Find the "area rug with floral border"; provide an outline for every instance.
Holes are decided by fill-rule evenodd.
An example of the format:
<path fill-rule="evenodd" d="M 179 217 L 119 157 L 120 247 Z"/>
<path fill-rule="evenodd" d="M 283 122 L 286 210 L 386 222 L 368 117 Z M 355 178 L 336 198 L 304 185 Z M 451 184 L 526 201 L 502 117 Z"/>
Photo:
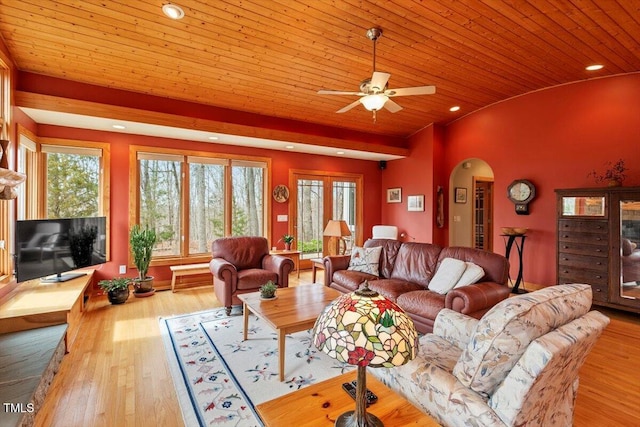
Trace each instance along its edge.
<path fill-rule="evenodd" d="M 311 330 L 286 335 L 285 350 L 285 381 L 279 381 L 277 332 L 252 313 L 249 318 L 248 340 L 243 340 L 243 317 L 235 308 L 231 316 L 226 316 L 224 308 L 160 319 L 160 326 L 171 372 L 186 426 L 263 426 L 255 409 L 256 405 L 351 370 L 352 366 L 340 363 L 315 348 L 312 344 Z"/>

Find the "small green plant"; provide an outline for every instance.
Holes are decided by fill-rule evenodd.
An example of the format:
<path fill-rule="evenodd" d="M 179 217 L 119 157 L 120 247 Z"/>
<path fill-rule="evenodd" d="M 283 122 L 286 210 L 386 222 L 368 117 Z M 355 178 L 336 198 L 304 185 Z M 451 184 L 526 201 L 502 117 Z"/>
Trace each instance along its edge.
<path fill-rule="evenodd" d="M 294 240 L 294 236 L 289 234 L 284 234 L 281 239 L 285 244 L 291 244 Z"/>
<path fill-rule="evenodd" d="M 269 281 L 260 287 L 260 296 L 263 298 L 271 298 L 275 297 L 276 291 L 278 287 L 272 280 Z"/>
<path fill-rule="evenodd" d="M 123 289 L 127 289 L 131 280 L 128 278 L 120 277 L 107 280 L 101 280 L 97 283 L 101 289 L 106 292 L 110 292 L 119 290 Z"/>

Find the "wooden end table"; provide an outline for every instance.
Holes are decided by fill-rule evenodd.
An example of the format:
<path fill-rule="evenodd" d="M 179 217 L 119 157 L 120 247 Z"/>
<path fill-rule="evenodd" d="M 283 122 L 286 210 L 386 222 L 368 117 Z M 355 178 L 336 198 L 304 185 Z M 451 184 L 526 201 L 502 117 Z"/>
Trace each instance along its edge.
<path fill-rule="evenodd" d="M 244 318 L 243 339 L 247 341 L 248 337 L 249 310 L 263 320 L 278 333 L 279 371 L 279 380 L 284 381 L 285 337 L 288 334 L 309 329 L 313 327 L 317 318 L 325 307 L 333 300 L 342 294 L 338 291 L 320 284 L 309 284 L 294 287 L 278 288 L 277 293 L 277 298 L 273 300 L 261 300 L 259 292 L 241 294 L 237 296 L 243 303 L 243 314 Z"/>
<path fill-rule="evenodd" d="M 271 250 L 269 253 L 272 255 L 278 255 L 283 256 L 289 258 L 294 262 L 294 266 L 296 270 L 298 279 L 300 276 L 300 261 L 301 251 L 289 250 Z"/>
<path fill-rule="evenodd" d="M 304 388 L 256 406 L 257 412 L 267 427 L 294 425 L 298 427 L 327 427 L 334 426 L 335 421 L 342 413 L 355 409 L 355 401 L 342 388 L 342 383 L 351 381 L 356 378 L 356 370 Z M 383 423 L 385 427 L 404 426 L 438 427 L 438 423 L 427 414 L 419 410 L 404 398 L 383 384 L 372 375 L 367 374 L 367 388 L 378 396 L 377 402 L 368 407 L 367 411 L 377 416 Z"/>
<path fill-rule="evenodd" d="M 312 264 L 312 282 L 315 283 L 316 281 L 317 273 L 317 269 L 324 270 L 323 258 L 312 258 L 310 260 Z"/>

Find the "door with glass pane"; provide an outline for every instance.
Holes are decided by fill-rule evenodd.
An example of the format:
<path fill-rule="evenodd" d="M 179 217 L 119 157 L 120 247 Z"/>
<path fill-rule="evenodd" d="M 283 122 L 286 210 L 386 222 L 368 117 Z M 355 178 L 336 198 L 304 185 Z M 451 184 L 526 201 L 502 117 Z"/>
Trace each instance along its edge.
<path fill-rule="evenodd" d="M 493 213 L 492 209 L 493 203 L 492 197 L 493 187 L 493 181 L 489 179 L 474 177 L 474 195 L 473 218 L 473 248 L 480 249 L 487 251 L 492 251 L 493 217 Z"/>
<path fill-rule="evenodd" d="M 346 249 L 350 252 L 352 245 L 362 240 L 362 207 L 361 186 L 362 178 L 358 175 L 332 175 L 328 173 L 323 173 L 292 171 L 291 187 L 293 191 L 292 199 L 297 202 L 291 206 L 291 214 L 290 233 L 296 236 L 295 242 L 297 250 L 301 251 L 301 268 L 310 268 L 310 259 L 323 257 L 327 252 L 329 238 L 322 235 L 329 220 L 344 220 L 347 224 L 352 236 L 345 236 Z"/>

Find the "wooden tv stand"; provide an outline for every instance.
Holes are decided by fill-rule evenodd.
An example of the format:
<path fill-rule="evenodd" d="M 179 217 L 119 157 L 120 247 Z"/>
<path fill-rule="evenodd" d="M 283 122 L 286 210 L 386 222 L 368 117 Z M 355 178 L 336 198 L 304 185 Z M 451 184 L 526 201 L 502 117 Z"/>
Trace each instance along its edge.
<path fill-rule="evenodd" d="M 38 280 L 27 281 L 18 286 L 0 300 L 0 334 L 26 330 L 67 323 L 66 340 L 66 350 L 69 351 L 76 337 L 81 319 L 93 280 L 93 270 L 82 270 L 86 275 L 60 283 L 42 283 Z"/>

